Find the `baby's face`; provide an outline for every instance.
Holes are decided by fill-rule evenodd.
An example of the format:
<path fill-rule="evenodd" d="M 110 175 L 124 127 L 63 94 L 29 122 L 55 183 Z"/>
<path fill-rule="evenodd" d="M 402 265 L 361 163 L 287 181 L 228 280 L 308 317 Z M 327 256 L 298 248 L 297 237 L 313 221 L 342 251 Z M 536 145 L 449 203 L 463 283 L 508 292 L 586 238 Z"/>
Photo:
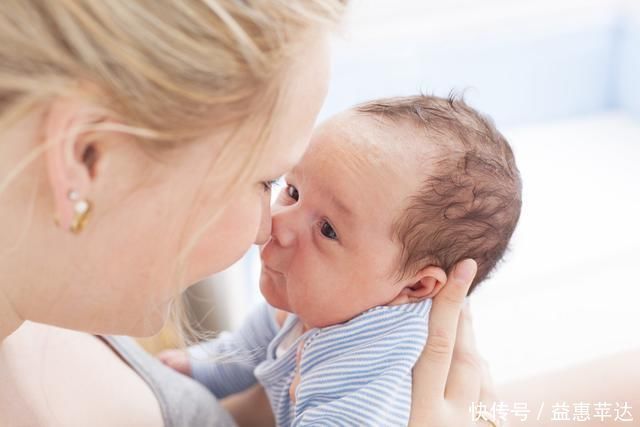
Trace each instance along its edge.
<path fill-rule="evenodd" d="M 263 264 L 260 282 L 261 292 L 272 306 L 297 314 L 309 327 L 322 327 L 343 322 L 372 307 L 391 303 L 402 289 L 393 276 L 397 272 L 400 244 L 393 239 L 392 223 L 404 209 L 408 198 L 419 186 L 415 155 L 398 139 L 409 137 L 404 132 L 384 130 L 375 120 L 347 111 L 327 121 L 314 132 L 309 149 L 295 169 L 285 177 L 286 183 L 272 209 L 272 237 L 261 249 Z"/>

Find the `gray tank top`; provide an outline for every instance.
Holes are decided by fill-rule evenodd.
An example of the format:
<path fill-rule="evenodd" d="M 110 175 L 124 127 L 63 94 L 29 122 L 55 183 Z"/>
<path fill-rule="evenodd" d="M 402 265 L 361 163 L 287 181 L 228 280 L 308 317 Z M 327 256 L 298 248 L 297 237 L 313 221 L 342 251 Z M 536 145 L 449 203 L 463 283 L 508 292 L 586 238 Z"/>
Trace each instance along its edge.
<path fill-rule="evenodd" d="M 165 427 L 236 427 L 232 417 L 221 406 L 217 400 L 205 387 L 193 380 L 167 367 L 150 355 L 131 338 L 119 336 L 99 336 L 149 385 L 158 400 L 164 422 Z"/>

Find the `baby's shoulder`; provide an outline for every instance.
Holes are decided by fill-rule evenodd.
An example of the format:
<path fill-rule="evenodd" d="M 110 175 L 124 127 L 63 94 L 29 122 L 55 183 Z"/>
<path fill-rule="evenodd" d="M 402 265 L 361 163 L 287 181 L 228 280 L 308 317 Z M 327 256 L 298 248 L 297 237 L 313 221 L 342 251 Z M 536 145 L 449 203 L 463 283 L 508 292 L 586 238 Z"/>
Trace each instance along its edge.
<path fill-rule="evenodd" d="M 431 302 L 421 302 L 404 305 L 375 307 L 344 323 L 316 330 L 308 336 L 302 347 L 300 369 L 301 375 L 322 378 L 324 369 L 328 369 L 332 372 L 342 366 L 351 370 L 363 363 L 371 369 L 368 374 L 374 375 L 378 368 L 387 370 L 390 360 L 394 362 L 399 370 L 410 369 L 421 353 L 427 338 L 427 317 Z"/>
<path fill-rule="evenodd" d="M 410 304 L 390 306 L 378 306 L 370 309 L 344 323 L 323 328 L 317 330 L 306 340 L 305 345 L 306 350 L 323 349 L 334 349 L 326 352 L 331 353 L 343 354 L 356 350 L 361 350 L 380 345 L 391 345 L 399 339 L 414 337 L 420 339 L 426 339 L 428 314 L 431 306 L 430 300 Z"/>

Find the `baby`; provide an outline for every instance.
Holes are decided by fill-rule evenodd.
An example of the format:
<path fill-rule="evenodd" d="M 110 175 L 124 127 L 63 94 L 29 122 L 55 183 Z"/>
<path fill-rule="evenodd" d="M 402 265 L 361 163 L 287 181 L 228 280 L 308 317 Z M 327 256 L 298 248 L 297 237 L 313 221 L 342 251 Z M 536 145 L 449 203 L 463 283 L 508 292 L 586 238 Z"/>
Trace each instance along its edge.
<path fill-rule="evenodd" d="M 470 292 L 483 281 L 502 257 L 519 218 L 521 203 L 521 183 L 511 148 L 491 122 L 458 99 L 414 96 L 371 101 L 335 116 L 316 129 L 309 148 L 299 164 L 285 177 L 286 185 L 273 206 L 271 239 L 261 248 L 262 267 L 260 289 L 269 304 L 259 307 L 239 330 L 190 348 L 187 353 L 171 350 L 160 355 L 162 361 L 205 385 L 220 399 L 259 382 L 265 387 L 278 425 L 407 425 L 411 406 L 412 369 L 425 344 L 431 299 L 441 290 L 453 265 L 464 258 L 475 258 L 479 268 Z"/>

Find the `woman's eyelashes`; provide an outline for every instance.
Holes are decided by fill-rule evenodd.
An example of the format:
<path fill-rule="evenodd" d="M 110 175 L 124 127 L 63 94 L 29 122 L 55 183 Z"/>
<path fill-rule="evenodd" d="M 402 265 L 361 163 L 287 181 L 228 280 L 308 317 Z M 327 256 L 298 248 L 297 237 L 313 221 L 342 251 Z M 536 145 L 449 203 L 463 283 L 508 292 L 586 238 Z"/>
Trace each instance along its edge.
<path fill-rule="evenodd" d="M 262 184 L 265 192 L 269 192 L 270 191 L 275 187 L 280 186 L 279 179 L 280 178 L 268 181 L 263 181 Z"/>

